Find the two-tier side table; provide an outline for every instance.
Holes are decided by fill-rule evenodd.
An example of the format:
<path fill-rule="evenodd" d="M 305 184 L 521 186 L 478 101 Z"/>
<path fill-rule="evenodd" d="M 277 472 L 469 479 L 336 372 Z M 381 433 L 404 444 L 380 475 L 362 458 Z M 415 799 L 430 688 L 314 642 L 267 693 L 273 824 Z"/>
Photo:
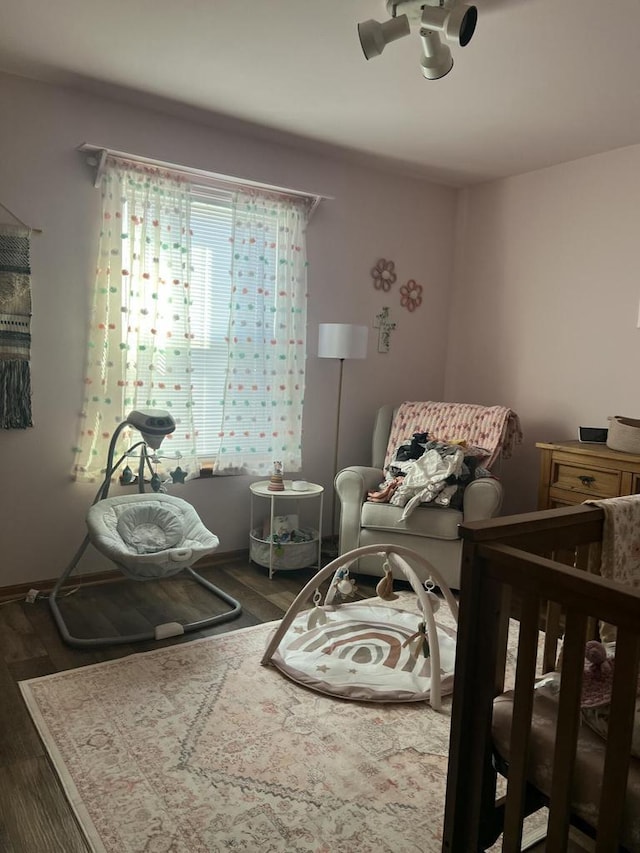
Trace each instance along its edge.
<path fill-rule="evenodd" d="M 317 569 L 321 568 L 322 523 L 324 488 L 320 485 L 308 482 L 304 490 L 293 490 L 291 480 L 284 480 L 284 490 L 278 491 L 268 490 L 269 480 L 255 482 L 250 485 L 251 499 L 250 558 L 263 565 L 262 560 L 255 560 L 255 542 L 253 538 L 254 524 L 254 498 L 270 499 L 270 521 L 269 530 L 271 535 L 274 528 L 274 522 L 276 502 L 285 501 L 301 501 L 315 498 L 319 500 L 317 542 L 313 541 L 301 543 L 285 543 L 280 546 L 273 542 L 273 536 L 269 535 L 268 554 L 268 560 L 269 578 L 271 579 L 275 570 L 283 570 L 303 567 L 302 565 L 292 564 L 276 560 L 276 548 L 290 549 L 302 546 L 308 546 L 305 550 L 299 548 L 301 554 L 313 546 L 315 557 L 315 548 L 317 544 Z M 308 561 L 303 564 L 308 565 Z"/>

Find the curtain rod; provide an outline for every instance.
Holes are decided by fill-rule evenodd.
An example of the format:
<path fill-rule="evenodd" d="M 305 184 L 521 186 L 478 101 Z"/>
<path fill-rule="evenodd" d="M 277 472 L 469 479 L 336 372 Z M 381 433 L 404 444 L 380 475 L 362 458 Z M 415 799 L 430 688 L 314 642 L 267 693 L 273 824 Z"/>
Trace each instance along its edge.
<path fill-rule="evenodd" d="M 77 150 L 91 154 L 87 161 L 96 167 L 95 187 L 99 187 L 101 182 L 106 162 L 108 156 L 118 159 L 151 166 L 198 178 L 206 182 L 210 185 L 216 185 L 221 187 L 233 185 L 261 189 L 278 194 L 308 198 L 312 200 L 309 216 L 310 218 L 322 200 L 334 200 L 334 197 L 309 192 L 274 186 L 249 180 L 226 176 L 195 168 L 182 166 L 167 162 L 115 150 L 85 142 L 80 145 Z"/>

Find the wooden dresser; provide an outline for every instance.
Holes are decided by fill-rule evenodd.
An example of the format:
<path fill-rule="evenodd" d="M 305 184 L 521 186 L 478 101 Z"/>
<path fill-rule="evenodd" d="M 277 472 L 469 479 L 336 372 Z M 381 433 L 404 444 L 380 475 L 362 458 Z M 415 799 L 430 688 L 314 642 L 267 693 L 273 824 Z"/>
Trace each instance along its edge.
<path fill-rule="evenodd" d="M 544 509 L 581 503 L 585 500 L 607 498 L 640 493 L 640 455 L 611 450 L 604 444 L 589 444 L 575 440 L 552 443 L 536 443 L 541 452 L 540 477 L 538 499 L 538 509 Z"/>

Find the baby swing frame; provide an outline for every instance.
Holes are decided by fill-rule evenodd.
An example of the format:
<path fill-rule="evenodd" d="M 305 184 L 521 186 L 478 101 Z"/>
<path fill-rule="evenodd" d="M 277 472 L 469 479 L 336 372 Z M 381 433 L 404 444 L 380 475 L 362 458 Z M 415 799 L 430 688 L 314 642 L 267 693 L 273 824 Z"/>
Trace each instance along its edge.
<path fill-rule="evenodd" d="M 242 613 L 242 607 L 237 600 L 210 582 L 187 565 L 178 571 L 186 572 L 193 580 L 230 606 L 228 611 L 184 624 L 175 621 L 158 624 L 152 629 L 138 633 L 103 637 L 87 638 L 75 637 L 70 633 L 58 604 L 58 597 L 66 582 L 75 569 L 92 541 L 88 533 L 79 548 L 49 594 L 49 603 L 55 622 L 64 642 L 75 647 L 91 647 L 122 644 L 148 640 L 160 640 L 207 628 L 234 619 Z M 114 474 L 123 462 L 135 450 L 139 448 L 138 483 L 138 494 L 145 494 L 144 475 L 146 467 L 153 473 L 153 469 L 149 458 L 147 441 L 150 437 L 144 433 L 145 440 L 138 441 L 114 464 L 113 462 L 117 440 L 122 430 L 129 425 L 140 429 L 139 423 L 130 421 L 131 414 L 115 430 L 109 446 L 105 477 L 99 488 L 93 501 L 92 506 L 108 498 L 110 483 Z M 159 447 L 162 437 L 175 429 L 175 424 L 170 415 L 164 413 L 173 426 L 165 430 L 156 443 L 154 449 Z M 117 561 L 110 558 L 126 577 L 127 573 Z M 133 576 L 135 580 L 142 581 L 160 578 L 146 578 Z"/>

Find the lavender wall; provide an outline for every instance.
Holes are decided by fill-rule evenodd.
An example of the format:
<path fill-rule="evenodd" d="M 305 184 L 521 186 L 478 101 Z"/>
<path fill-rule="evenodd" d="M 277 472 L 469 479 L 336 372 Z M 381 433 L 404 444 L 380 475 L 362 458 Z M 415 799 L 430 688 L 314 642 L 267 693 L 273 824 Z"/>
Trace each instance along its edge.
<path fill-rule="evenodd" d="M 578 425 L 607 426 L 607 417 L 616 413 L 640 418 L 640 331 L 637 327 L 639 298 L 638 249 L 640 213 L 640 146 L 633 146 L 463 191 L 458 212 L 455 288 L 450 325 L 445 387 L 445 398 L 509 405 L 521 415 L 526 443 L 511 463 L 505 463 L 506 511 L 528 511 L 536 507 L 538 458 L 535 442 L 575 438 Z"/>
<path fill-rule="evenodd" d="M 0 201 L 45 233 L 33 237 L 33 325 L 32 372 L 34 429 L 0 434 L 0 466 L 2 482 L 0 587 L 58 576 L 84 536 L 84 519 L 94 488 L 73 483 L 70 476 L 85 357 L 85 332 L 95 261 L 95 225 L 99 201 L 90 169 L 76 147 L 84 141 L 176 163 L 336 197 L 320 206 L 309 230 L 309 348 L 302 476 L 331 487 L 338 362 L 316 358 L 317 323 L 339 321 L 371 325 L 383 305 L 390 305 L 397 327 L 389 354 L 376 353 L 377 334 L 372 328 L 367 361 L 345 363 L 343 426 L 339 464 L 367 464 L 373 415 L 381 403 L 442 398 L 457 192 L 422 181 L 364 168 L 333 156 L 229 131 L 227 122 L 217 127 L 112 100 L 0 74 Z M 221 538 L 221 552 L 247 547 L 249 520 L 248 477 L 196 481 L 171 490 L 193 503 L 203 520 Z M 387 296 L 373 289 L 369 271 L 377 257 L 394 258 L 401 278 Z M 424 286 L 425 303 L 412 315 L 399 306 L 399 284 L 413 277 Z M 108 568 L 108 563 L 96 560 L 82 568 Z"/>

